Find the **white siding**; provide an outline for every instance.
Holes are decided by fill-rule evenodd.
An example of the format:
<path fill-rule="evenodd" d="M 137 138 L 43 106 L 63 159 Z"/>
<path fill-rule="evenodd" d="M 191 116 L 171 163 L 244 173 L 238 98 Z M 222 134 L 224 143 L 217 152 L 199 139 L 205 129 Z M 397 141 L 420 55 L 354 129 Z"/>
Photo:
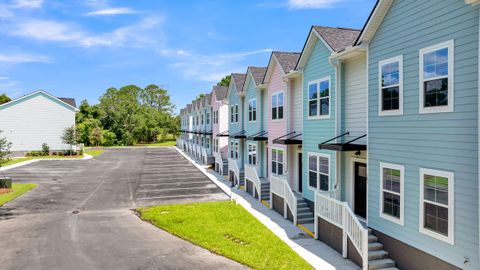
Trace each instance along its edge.
<path fill-rule="evenodd" d="M 0 130 L 4 131 L 0 135 L 6 137 L 8 141 L 12 142 L 12 151 L 24 151 L 41 150 L 42 144 L 47 143 L 51 150 L 64 150 L 70 147 L 62 143 L 61 137 L 65 129 L 75 124 L 75 112 L 55 102 L 40 94 L 6 108 L 0 111 Z"/>
<path fill-rule="evenodd" d="M 367 129 L 366 96 L 367 98 L 366 89 L 366 67 L 365 65 L 366 61 L 364 56 L 359 56 L 345 63 L 344 68 L 344 109 L 345 107 L 344 131 L 349 132 L 351 138 L 363 135 L 367 133 Z M 356 142 L 366 143 L 366 137 Z"/>

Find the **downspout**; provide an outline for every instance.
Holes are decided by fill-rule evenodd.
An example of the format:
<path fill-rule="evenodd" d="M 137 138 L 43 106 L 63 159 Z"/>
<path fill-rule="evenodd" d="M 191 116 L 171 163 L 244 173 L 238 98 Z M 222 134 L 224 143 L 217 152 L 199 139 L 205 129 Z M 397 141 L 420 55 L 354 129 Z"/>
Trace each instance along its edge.
<path fill-rule="evenodd" d="M 339 136 L 341 133 L 341 116 L 342 118 L 341 109 L 342 104 L 341 101 L 341 62 L 338 60 L 330 57 L 329 62 L 335 69 L 335 116 L 335 136 Z M 335 153 L 336 159 L 336 173 L 334 189 L 336 192 L 336 198 L 341 198 L 341 189 L 338 185 L 342 183 L 341 182 L 342 154 L 339 150 Z M 335 140 L 338 144 L 339 139 Z M 337 192 L 340 191 L 340 194 Z"/>
<path fill-rule="evenodd" d="M 479 159 L 480 153 L 480 127 L 479 123 L 480 117 L 480 94 L 478 94 L 477 107 L 478 105 L 477 112 L 477 137 L 478 135 L 477 142 L 477 148 L 478 146 L 477 153 L 477 165 L 478 175 L 477 180 L 479 181 L 478 185 L 479 215 L 479 232 L 480 230 L 480 157 Z M 478 61 L 478 75 L 477 77 L 478 89 L 476 90 L 480 89 L 480 7 L 479 9 L 479 22 L 478 43 L 477 42 L 478 49 L 478 55 L 477 53 Z M 480 241 L 480 235 L 479 237 L 479 243 Z M 480 249 L 479 251 L 479 256 L 480 254 Z"/>

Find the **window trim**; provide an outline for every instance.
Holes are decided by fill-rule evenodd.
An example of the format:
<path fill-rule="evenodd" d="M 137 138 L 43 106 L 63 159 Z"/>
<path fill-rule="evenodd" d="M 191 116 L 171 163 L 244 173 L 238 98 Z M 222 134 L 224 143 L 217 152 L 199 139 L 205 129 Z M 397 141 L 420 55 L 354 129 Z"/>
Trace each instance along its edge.
<path fill-rule="evenodd" d="M 270 96 L 270 120 L 273 122 L 277 122 L 284 121 L 285 117 L 285 95 L 284 91 L 277 91 L 279 92 L 272 93 Z M 278 97 L 281 93 L 283 97 L 283 105 L 281 106 L 283 109 L 283 113 L 282 118 L 278 118 L 278 108 L 280 107 L 278 104 Z M 277 118 L 274 119 L 273 116 L 273 108 L 277 108 Z M 276 96 L 277 98 L 277 106 L 275 107 L 273 107 L 273 97 Z"/>
<path fill-rule="evenodd" d="M 270 155 L 271 153 L 270 164 L 270 172 L 273 174 L 271 175 L 279 176 L 283 176 L 285 175 L 286 157 L 286 150 L 282 148 L 278 147 L 272 147 L 271 150 Z M 281 161 L 282 167 L 282 174 L 278 174 L 278 151 L 282 151 L 283 152 L 282 159 L 282 163 Z M 274 160 L 273 159 L 273 151 L 277 151 L 277 159 L 275 160 L 276 164 L 276 173 L 273 172 L 273 166 L 272 164 Z"/>
<path fill-rule="evenodd" d="M 320 176 L 319 178 L 320 173 L 319 166 L 320 166 L 320 162 L 318 162 L 319 158 L 320 157 L 327 158 L 328 162 L 328 188 L 327 192 L 331 190 L 331 157 L 329 154 L 314 152 L 308 152 L 307 155 L 307 162 L 306 160 L 307 168 L 307 179 L 306 177 L 307 184 L 307 188 L 311 191 L 313 192 L 318 191 L 325 191 L 320 189 Z M 309 175 L 310 170 L 309 165 L 309 160 L 311 156 L 315 156 L 317 159 L 316 169 L 317 169 L 316 173 L 317 177 L 316 176 L 317 188 L 310 186 Z"/>
<path fill-rule="evenodd" d="M 404 166 L 396 164 L 380 162 L 380 199 L 379 216 L 384 219 L 398 224 L 404 227 L 404 182 L 405 184 L 404 177 L 405 179 L 404 170 Z M 383 200 L 384 202 L 383 192 L 386 191 L 391 193 L 396 195 L 396 193 L 383 189 L 383 170 L 384 168 L 396 170 L 400 170 L 400 193 L 397 195 L 400 195 L 400 218 L 398 219 L 392 216 L 383 213 Z"/>
<path fill-rule="evenodd" d="M 455 199 L 454 196 L 454 174 L 453 172 L 437 170 L 424 168 L 420 168 L 420 186 L 419 209 L 419 232 L 434 238 L 448 243 L 454 246 L 454 219 L 455 215 L 454 210 L 455 209 L 454 204 Z M 423 223 L 424 225 L 424 176 L 425 174 L 438 176 L 448 178 L 448 236 L 445 236 L 428 229 L 424 228 Z"/>
<path fill-rule="evenodd" d="M 248 105 L 248 110 L 247 115 L 248 113 L 248 118 L 247 118 L 249 123 L 255 123 L 257 120 L 257 99 L 255 98 L 251 98 L 253 99 L 249 99 L 248 102 L 247 107 Z M 250 103 L 254 101 L 255 103 L 255 109 L 251 111 L 250 110 Z M 250 120 L 250 113 L 252 113 L 252 119 L 253 119 L 253 112 L 255 112 L 255 120 L 254 120 Z"/>
<path fill-rule="evenodd" d="M 248 143 L 247 146 L 247 154 L 248 152 L 247 159 L 247 164 L 251 166 L 256 166 L 258 162 L 257 161 L 258 158 L 257 145 L 256 143 Z M 253 152 L 255 152 L 255 161 L 253 164 Z M 251 163 L 250 161 L 250 157 L 252 161 Z"/>
<path fill-rule="evenodd" d="M 385 60 L 379 61 L 378 66 L 378 80 L 379 84 L 378 91 L 378 104 L 379 116 L 384 116 L 403 115 L 403 55 L 399 55 Z M 399 91 L 399 108 L 395 110 L 383 110 L 382 107 L 383 100 L 382 71 L 382 66 L 389 64 L 394 63 L 399 62 L 399 85 L 398 83 Z"/>
<path fill-rule="evenodd" d="M 419 50 L 419 113 L 422 114 L 435 113 L 454 112 L 454 102 L 455 104 L 454 95 L 454 41 L 453 39 L 438 44 L 423 48 Z M 423 66 L 424 54 L 438 50 L 442 49 L 447 47 L 448 51 L 448 97 L 448 105 L 444 106 L 428 107 L 429 108 L 424 107 L 424 89 Z"/>
<path fill-rule="evenodd" d="M 307 82 L 307 113 L 307 120 L 309 120 L 330 119 L 332 114 L 332 105 L 331 101 L 333 100 L 332 97 L 331 92 L 332 94 L 332 88 L 331 77 L 330 75 L 325 77 Z M 320 115 L 320 82 L 326 81 L 328 80 L 330 90 L 329 91 L 329 107 L 328 114 L 326 115 Z M 317 114 L 314 116 L 310 116 L 309 104 L 310 100 L 309 93 L 309 86 L 313 84 L 317 84 Z"/>

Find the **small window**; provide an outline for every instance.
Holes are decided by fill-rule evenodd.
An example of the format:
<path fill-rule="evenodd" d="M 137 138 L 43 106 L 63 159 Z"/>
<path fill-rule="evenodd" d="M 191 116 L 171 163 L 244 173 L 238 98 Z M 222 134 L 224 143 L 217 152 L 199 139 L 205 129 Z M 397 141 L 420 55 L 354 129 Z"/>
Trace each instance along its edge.
<path fill-rule="evenodd" d="M 284 151 L 280 149 L 272 149 L 272 173 L 278 175 L 283 175 L 284 161 Z"/>
<path fill-rule="evenodd" d="M 204 144 L 204 139 L 205 138 L 201 137 L 201 145 L 203 148 Z"/>
<path fill-rule="evenodd" d="M 235 158 L 235 145 L 233 141 L 231 141 L 230 144 L 230 158 L 233 159 Z"/>
<path fill-rule="evenodd" d="M 257 148 L 256 144 L 248 144 L 248 164 L 251 165 L 256 165 L 257 159 L 257 155 L 256 148 Z"/>
<path fill-rule="evenodd" d="M 256 99 L 253 99 L 249 101 L 249 106 L 248 110 L 249 116 L 249 121 L 252 122 L 256 121 L 257 111 L 257 104 Z"/>
<path fill-rule="evenodd" d="M 239 155 L 239 142 L 237 142 L 239 141 L 235 142 L 235 159 L 237 159 L 238 161 Z"/>
<path fill-rule="evenodd" d="M 379 115 L 399 115 L 403 113 L 403 56 L 396 57 L 379 62 L 379 80 L 380 84 L 379 97 Z"/>
<path fill-rule="evenodd" d="M 308 181 L 310 187 L 315 189 L 319 189 L 323 191 L 329 191 L 329 157 L 325 155 L 321 154 L 316 154 L 310 153 L 309 155 L 308 166 L 309 170 Z"/>
<path fill-rule="evenodd" d="M 404 167 L 399 165 L 383 163 L 380 163 L 380 167 L 381 189 L 380 216 L 388 220 L 392 221 L 401 225 L 403 225 L 403 207 L 404 173 Z"/>
<path fill-rule="evenodd" d="M 421 232 L 454 245 L 454 219 L 454 209 L 453 205 L 454 199 L 454 174 L 450 172 L 426 169 L 420 168 L 420 175 L 420 230 Z"/>
<path fill-rule="evenodd" d="M 239 121 L 239 109 L 238 104 L 235 104 L 235 122 L 238 123 Z"/>
<path fill-rule="evenodd" d="M 230 122 L 233 123 L 234 123 L 234 118 L 235 120 L 234 115 L 234 105 L 231 105 L 230 110 Z"/>
<path fill-rule="evenodd" d="M 207 112 L 206 115 L 206 124 L 209 125 L 210 123 L 210 113 Z"/>
<path fill-rule="evenodd" d="M 201 125 L 205 124 L 204 123 L 204 114 L 202 114 L 201 117 Z"/>
<path fill-rule="evenodd" d="M 329 117 L 330 113 L 330 78 L 326 78 L 318 81 L 308 83 L 308 110 L 310 118 L 317 118 L 315 117 L 322 118 Z"/>
<path fill-rule="evenodd" d="M 206 148 L 209 149 L 210 149 L 210 138 L 207 138 L 206 141 Z"/>
<path fill-rule="evenodd" d="M 453 94 L 454 90 L 453 77 L 453 68 L 454 42 L 452 40 L 420 50 L 420 87 L 421 91 L 420 96 L 420 113 L 453 112 L 454 110 L 454 98 Z"/>
<path fill-rule="evenodd" d="M 271 114 L 272 120 L 278 120 L 283 119 L 284 111 L 284 94 L 282 93 L 278 93 L 271 96 L 271 110 L 272 116 Z"/>

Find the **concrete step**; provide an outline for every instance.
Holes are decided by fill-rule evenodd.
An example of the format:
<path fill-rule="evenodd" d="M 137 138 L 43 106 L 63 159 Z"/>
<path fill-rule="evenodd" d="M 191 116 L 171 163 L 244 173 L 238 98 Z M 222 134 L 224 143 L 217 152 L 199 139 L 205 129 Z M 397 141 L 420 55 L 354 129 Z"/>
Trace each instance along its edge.
<path fill-rule="evenodd" d="M 378 239 L 375 235 L 371 234 L 369 234 L 368 237 L 368 242 L 370 243 L 379 241 L 378 240 Z"/>
<path fill-rule="evenodd" d="M 305 207 L 301 207 L 303 208 L 297 208 L 297 214 L 304 213 L 306 212 L 313 213 L 310 209 L 311 208 Z"/>
<path fill-rule="evenodd" d="M 298 213 L 297 215 L 297 219 L 311 218 L 312 220 L 314 217 L 314 216 L 312 212 L 305 212 L 303 213 Z"/>
<path fill-rule="evenodd" d="M 393 260 L 386 258 L 388 259 L 373 260 L 368 262 L 368 269 L 371 270 L 385 269 L 386 268 L 393 267 L 395 266 L 395 262 Z"/>
<path fill-rule="evenodd" d="M 369 251 L 368 255 L 368 259 L 370 260 L 374 260 L 383 259 L 388 257 L 388 252 L 387 252 L 384 250 L 377 250 L 375 251 Z"/>
<path fill-rule="evenodd" d="M 375 243 L 369 243 L 368 246 L 368 250 L 371 251 L 381 250 L 383 249 L 383 245 L 382 244 L 378 242 L 373 242 Z"/>

